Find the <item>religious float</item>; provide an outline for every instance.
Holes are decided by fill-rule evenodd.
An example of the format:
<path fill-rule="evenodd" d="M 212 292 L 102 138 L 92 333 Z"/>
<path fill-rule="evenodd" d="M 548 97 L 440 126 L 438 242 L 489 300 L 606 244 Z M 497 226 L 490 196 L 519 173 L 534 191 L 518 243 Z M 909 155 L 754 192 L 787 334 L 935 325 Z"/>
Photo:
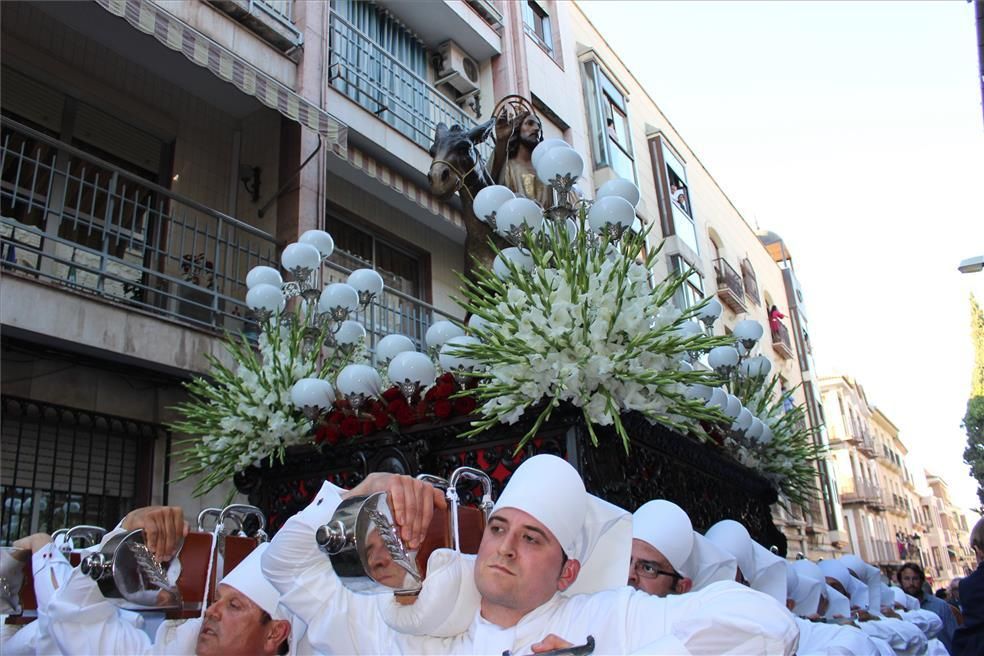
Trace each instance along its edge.
<path fill-rule="evenodd" d="M 772 503 L 806 504 L 811 496 L 819 452 L 790 391 L 780 391 L 767 358 L 754 354 L 763 326 L 752 320 L 740 321 L 728 337 L 712 333 L 721 305 L 711 297 L 688 307 L 678 299 L 688 271 L 656 281 L 652 272 L 661 246 L 635 216 L 640 193 L 633 183 L 615 178 L 598 189 L 590 200 L 575 186 L 584 166 L 580 155 L 560 139 L 542 140 L 533 108 L 519 98 L 502 101 L 489 123 L 470 129 L 439 124 L 432 149 L 431 191 L 443 197 L 459 193 L 467 218 L 466 265 L 458 302 L 465 321 L 434 321 L 422 339 L 379 334 L 369 320 L 384 282 L 371 268 L 351 271 L 345 282 L 328 282 L 324 264 L 335 246 L 329 233 L 312 229 L 283 250 L 281 271 L 259 266 L 247 276 L 247 301 L 261 330 L 255 342 L 242 335 L 226 338 L 234 367 L 214 361 L 211 375 L 188 384 L 191 400 L 178 407 L 184 418 L 172 427 L 185 435 L 182 476 L 197 479 L 200 494 L 230 480 L 263 512 L 271 534 L 308 503 L 325 479 L 350 488 L 372 471 L 385 471 L 447 478 L 461 466 L 485 473 L 496 496 L 520 462 L 535 453 L 552 453 L 568 459 L 582 474 L 588 491 L 631 511 L 654 497 L 672 500 L 688 511 L 698 531 L 725 517 L 741 521 L 756 541 L 785 553 L 785 537 L 771 522 Z M 471 477 L 456 490 L 463 503 L 478 502 L 484 491 Z M 480 146 L 494 140 L 491 162 L 483 160 Z"/>

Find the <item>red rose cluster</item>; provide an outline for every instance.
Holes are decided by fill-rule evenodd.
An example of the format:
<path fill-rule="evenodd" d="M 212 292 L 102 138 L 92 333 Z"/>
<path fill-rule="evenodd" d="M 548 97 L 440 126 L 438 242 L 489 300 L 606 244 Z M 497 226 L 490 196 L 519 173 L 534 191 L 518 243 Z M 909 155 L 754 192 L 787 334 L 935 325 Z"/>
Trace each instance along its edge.
<path fill-rule="evenodd" d="M 454 417 L 470 415 L 476 409 L 476 400 L 470 396 L 450 398 L 462 389 L 451 373 L 444 373 L 422 396 L 418 394 L 408 401 L 395 385 L 383 392 L 380 399 L 370 399 L 356 411 L 347 400 L 336 401 L 331 411 L 323 416 L 315 432 L 315 442 L 333 445 L 344 439 L 350 439 L 360 436 L 367 436 L 381 430 L 388 429 L 398 433 L 403 428 L 428 421 L 441 421 Z M 474 385 L 469 382 L 465 387 L 470 388 Z"/>

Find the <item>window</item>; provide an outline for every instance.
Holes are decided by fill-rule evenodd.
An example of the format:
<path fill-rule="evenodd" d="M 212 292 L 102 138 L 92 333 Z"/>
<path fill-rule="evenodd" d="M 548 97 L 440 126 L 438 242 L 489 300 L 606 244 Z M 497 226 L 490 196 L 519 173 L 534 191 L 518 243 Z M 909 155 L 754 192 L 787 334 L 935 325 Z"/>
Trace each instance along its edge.
<path fill-rule="evenodd" d="M 583 63 L 585 74 L 584 78 L 586 102 L 588 106 L 592 138 L 592 148 L 595 169 L 608 166 L 621 178 L 636 182 L 634 162 L 631 145 L 631 130 L 628 118 L 626 98 L 616 84 L 602 70 L 597 61 L 591 60 Z"/>
<path fill-rule="evenodd" d="M 531 36 L 546 50 L 552 54 L 553 46 L 550 16 L 537 0 L 527 0 L 523 7 L 523 11 L 524 23 L 527 34 Z"/>
<path fill-rule="evenodd" d="M 0 544 L 7 545 L 19 538 L 39 531 L 50 533 L 61 528 L 87 523 L 111 529 L 128 510 L 149 503 L 154 442 L 159 437 L 167 438 L 167 433 L 161 426 L 5 396 L 3 400 L 2 445 L 4 456 L 2 463 L 2 513 L 0 517 Z"/>
<path fill-rule="evenodd" d="M 420 343 L 431 321 L 430 312 L 418 302 L 430 291 L 430 280 L 427 271 L 427 256 L 416 253 L 409 247 L 401 245 L 396 240 L 378 236 L 329 212 L 325 228 L 334 237 L 335 249 L 329 261 L 350 270 L 361 268 L 375 268 L 384 280 L 384 292 L 371 307 L 369 315 L 357 317 L 371 334 L 369 340 L 393 333 L 401 333 Z M 329 269 L 329 276 L 343 281 L 347 275 Z"/>
<path fill-rule="evenodd" d="M 746 256 L 741 263 L 741 268 L 744 287 L 746 297 L 757 305 L 761 305 L 756 275 L 750 261 Z"/>
<path fill-rule="evenodd" d="M 695 256 L 700 254 L 696 222 L 693 217 L 692 202 L 688 186 L 685 166 L 662 136 L 650 138 L 649 144 L 655 179 L 655 184 L 660 201 L 659 205 L 664 236 L 676 235 L 681 243 L 685 244 Z"/>
<path fill-rule="evenodd" d="M 692 270 L 686 281 L 678 291 L 674 298 L 675 303 L 679 309 L 684 310 L 697 304 L 703 299 L 704 294 L 701 274 L 695 270 Z M 680 255 L 673 255 L 671 258 L 671 270 L 681 275 L 692 268 Z"/>

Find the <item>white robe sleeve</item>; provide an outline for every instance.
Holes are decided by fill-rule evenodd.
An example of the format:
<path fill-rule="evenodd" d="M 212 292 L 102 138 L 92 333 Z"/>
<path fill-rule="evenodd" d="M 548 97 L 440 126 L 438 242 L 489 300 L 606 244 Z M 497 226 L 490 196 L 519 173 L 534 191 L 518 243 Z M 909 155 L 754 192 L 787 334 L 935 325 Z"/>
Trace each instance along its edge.
<path fill-rule="evenodd" d="M 708 654 L 795 654 L 800 633 L 788 611 L 769 596 L 732 582 L 717 582 L 697 592 L 660 599 L 641 592 L 633 595 L 629 602 L 626 620 L 630 651 L 635 653 Z M 664 623 L 652 621 L 664 612 Z"/>
<path fill-rule="evenodd" d="M 116 607 L 105 599 L 94 581 L 76 568 L 65 583 L 53 596 L 48 606 L 49 631 L 62 654 L 86 656 L 93 654 L 143 654 L 152 653 L 150 639 L 144 631 L 119 618 Z"/>
<path fill-rule="evenodd" d="M 863 632 L 852 626 L 816 623 L 800 618 L 796 618 L 796 622 L 800 631 L 800 636 L 797 656 L 875 656 L 879 653 L 879 649 Z"/>
<path fill-rule="evenodd" d="M 280 603 L 306 625 L 305 637 L 313 649 L 328 653 L 348 654 L 365 653 L 392 653 L 394 649 L 391 639 L 393 632 L 383 622 L 377 607 L 376 595 L 360 595 L 347 590 L 335 574 L 327 557 L 317 546 L 314 536 L 317 528 L 329 522 L 341 501 L 342 490 L 326 481 L 310 505 L 287 521 L 272 540 L 261 561 L 263 574 L 281 594 Z"/>

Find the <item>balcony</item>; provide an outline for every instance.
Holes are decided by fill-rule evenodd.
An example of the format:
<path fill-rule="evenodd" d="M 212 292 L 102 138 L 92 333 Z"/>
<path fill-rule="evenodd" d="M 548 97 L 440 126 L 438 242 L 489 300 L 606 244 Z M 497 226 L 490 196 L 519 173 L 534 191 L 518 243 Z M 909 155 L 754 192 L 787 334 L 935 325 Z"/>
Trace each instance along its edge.
<path fill-rule="evenodd" d="M 860 452 L 868 457 L 873 459 L 877 457 L 878 451 L 873 439 L 867 435 L 855 435 L 855 442 Z"/>
<path fill-rule="evenodd" d="M 209 0 L 209 4 L 240 22 L 282 52 L 289 54 L 303 44 L 303 35 L 293 22 L 293 10 L 294 0 Z"/>
<path fill-rule="evenodd" d="M 854 490 L 840 491 L 840 497 L 843 505 L 860 504 L 868 505 L 879 510 L 882 506 L 881 492 L 879 487 L 865 482 L 855 482 Z"/>
<path fill-rule="evenodd" d="M 244 302 L 246 273 L 259 264 L 278 268 L 279 243 L 269 234 L 123 170 L 110 163 L 4 117 L 0 153 L 0 259 L 5 274 L 57 286 L 83 296 L 218 334 L 226 332 L 256 333 Z M 398 291 L 388 289 L 359 316 L 368 330 L 371 347 L 377 338 L 391 332 L 402 332 L 421 345 L 426 331 L 436 317 L 445 318 L 436 308 Z M 348 270 L 329 263 L 324 279 L 347 275 Z"/>
<path fill-rule="evenodd" d="M 334 88 L 427 151 L 432 144 L 437 123 L 457 124 L 470 129 L 477 122 L 455 103 L 344 19 L 332 11 L 330 33 L 331 51 L 329 69 L 329 84 Z M 492 152 L 486 145 L 480 148 L 487 161 Z"/>
<path fill-rule="evenodd" d="M 740 275 L 722 257 L 713 261 L 716 278 L 718 296 L 734 313 L 744 313 L 747 309 L 744 300 L 744 289 Z"/>
<path fill-rule="evenodd" d="M 789 331 L 783 323 L 780 321 L 772 324 L 772 328 L 771 332 L 774 351 L 784 359 L 791 359 L 794 355 L 791 344 Z"/>

